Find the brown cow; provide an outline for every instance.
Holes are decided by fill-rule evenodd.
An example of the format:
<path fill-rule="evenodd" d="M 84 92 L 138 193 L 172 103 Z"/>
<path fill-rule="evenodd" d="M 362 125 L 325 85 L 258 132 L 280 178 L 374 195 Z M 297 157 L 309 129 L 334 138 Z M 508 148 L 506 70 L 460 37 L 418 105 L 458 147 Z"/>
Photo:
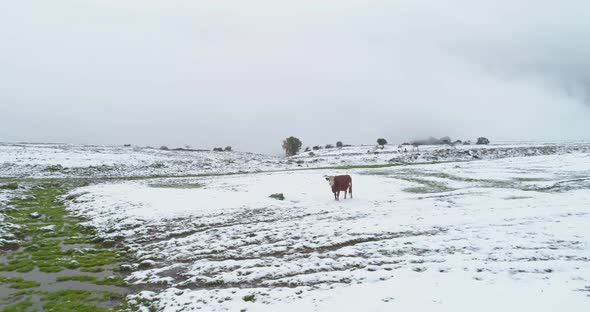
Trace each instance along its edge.
<path fill-rule="evenodd" d="M 334 194 L 335 200 L 339 200 L 339 195 L 341 191 L 345 191 L 344 199 L 346 199 L 347 193 L 350 193 L 350 198 L 352 198 L 352 178 L 348 175 L 342 175 L 338 176 L 325 176 L 325 178 L 329 183 Z"/>

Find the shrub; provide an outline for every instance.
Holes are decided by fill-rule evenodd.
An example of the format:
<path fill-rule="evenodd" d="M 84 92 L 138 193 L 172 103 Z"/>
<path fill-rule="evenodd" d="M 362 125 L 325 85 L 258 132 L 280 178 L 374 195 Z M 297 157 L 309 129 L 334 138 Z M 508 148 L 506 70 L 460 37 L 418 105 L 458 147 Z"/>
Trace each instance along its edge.
<path fill-rule="evenodd" d="M 18 189 L 18 184 L 16 183 L 8 183 L 6 184 L 0 184 L 0 190 L 14 190 Z"/>
<path fill-rule="evenodd" d="M 280 200 L 284 200 L 285 198 L 284 194 L 282 193 L 275 193 L 277 194 L 273 194 L 268 197 L 276 199 Z"/>
<path fill-rule="evenodd" d="M 215 147 L 217 148 L 213 148 L 213 151 L 218 152 L 223 152 L 223 148 L 219 147 Z"/>
<path fill-rule="evenodd" d="M 411 145 L 417 146 L 424 145 L 447 145 L 452 143 L 452 141 L 450 137 L 447 136 L 439 138 L 431 137 L 425 139 L 415 140 L 411 142 Z"/>
<path fill-rule="evenodd" d="M 162 146 L 161 145 L 160 150 L 168 150 L 170 149 L 166 146 Z"/>
<path fill-rule="evenodd" d="M 320 146 L 314 146 L 313 149 L 315 151 L 322 149 L 322 147 Z"/>
<path fill-rule="evenodd" d="M 65 169 L 64 168 L 62 165 L 58 164 L 56 165 L 50 165 L 45 168 L 44 171 L 51 172 L 59 172 Z"/>
<path fill-rule="evenodd" d="M 338 141 L 337 143 L 336 141 L 336 147 L 340 148 L 344 146 L 343 142 L 342 141 Z"/>
<path fill-rule="evenodd" d="M 301 148 L 302 144 L 301 140 L 295 137 L 292 136 L 287 138 L 283 141 L 282 147 L 285 151 L 286 156 L 292 156 L 297 154 Z"/>
<path fill-rule="evenodd" d="M 230 146 L 226 146 L 224 150 L 225 151 L 229 152 L 232 151 L 232 147 Z"/>
<path fill-rule="evenodd" d="M 329 149 L 333 148 L 335 147 L 331 144 L 328 144 L 324 146 L 326 147 L 324 148 Z"/>
<path fill-rule="evenodd" d="M 149 166 L 156 169 L 163 168 L 166 166 L 162 163 L 158 162 L 155 162 Z"/>
<path fill-rule="evenodd" d="M 255 300 L 255 294 L 249 294 L 251 295 L 247 295 L 243 297 L 243 300 L 247 302 L 254 302 Z"/>
<path fill-rule="evenodd" d="M 311 150 L 310 147 L 306 147 L 304 151 L 305 152 L 309 152 Z"/>
<path fill-rule="evenodd" d="M 479 137 L 477 140 L 476 144 L 481 145 L 486 145 L 490 143 L 490 142 L 487 138 L 483 137 Z"/>
<path fill-rule="evenodd" d="M 383 146 L 387 144 L 388 143 L 386 139 L 382 138 L 380 138 L 377 140 L 377 144 Z"/>

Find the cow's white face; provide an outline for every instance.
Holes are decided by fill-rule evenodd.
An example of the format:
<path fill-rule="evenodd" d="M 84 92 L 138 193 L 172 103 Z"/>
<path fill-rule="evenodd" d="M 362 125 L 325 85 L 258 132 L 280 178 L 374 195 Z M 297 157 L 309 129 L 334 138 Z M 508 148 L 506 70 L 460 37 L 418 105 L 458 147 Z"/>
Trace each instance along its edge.
<path fill-rule="evenodd" d="M 334 176 L 325 176 L 325 179 L 329 182 L 330 186 L 333 186 L 335 182 L 334 183 L 334 179 L 335 181 Z"/>

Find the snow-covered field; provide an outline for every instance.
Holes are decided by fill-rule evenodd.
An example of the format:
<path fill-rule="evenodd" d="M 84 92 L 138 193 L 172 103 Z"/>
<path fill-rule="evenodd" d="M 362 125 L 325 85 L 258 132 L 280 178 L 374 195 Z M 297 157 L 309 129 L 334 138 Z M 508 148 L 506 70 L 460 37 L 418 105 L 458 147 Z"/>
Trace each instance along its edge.
<path fill-rule="evenodd" d="M 452 150 L 439 148 L 412 153 L 396 152 L 394 146 L 386 153 L 358 153 L 326 155 L 334 151 L 322 151 L 313 156 L 298 156 L 307 164 L 317 158 L 316 165 L 368 163 L 400 157 L 429 161 L 430 156 L 446 161 L 530 155 L 525 157 L 403 166 L 375 169 L 323 170 L 273 172 L 214 177 L 170 178 L 112 182 L 87 186 L 73 191 L 67 203 L 72 213 L 87 216 L 105 237 L 122 237 L 140 259 L 128 281 L 140 285 L 161 285 L 161 290 L 143 292 L 135 296 L 156 300 L 157 307 L 164 311 L 368 311 L 553 311 L 560 308 L 569 311 L 587 311 L 590 303 L 590 154 L 587 144 L 470 148 Z M 352 174 L 354 199 L 334 201 L 323 174 Z M 272 193 L 285 193 L 285 201 L 268 198 Z M 253 169 L 267 170 L 264 164 Z"/>
<path fill-rule="evenodd" d="M 2 212 L 5 208 L 9 198 L 9 196 L 8 192 L 0 189 L 0 246 L 1 246 L 11 241 L 12 236 L 9 231 L 8 225 L 9 225 L 4 216 Z"/>
<path fill-rule="evenodd" d="M 389 145 L 382 149 L 378 149 L 374 146 L 355 146 L 320 150 L 311 152 L 302 152 L 295 157 L 287 158 L 240 152 L 226 152 L 167 150 L 145 147 L 130 147 L 103 145 L 27 144 L 0 143 L 0 177 L 42 178 L 85 177 L 134 177 L 157 176 L 178 176 L 225 173 L 252 172 L 333 166 L 348 166 L 386 164 L 424 163 L 447 161 L 464 161 L 478 159 L 495 159 L 508 157 L 563 154 L 585 152 L 590 152 L 590 143 L 496 145 L 440 146 L 421 146 L 418 150 L 408 146 L 401 147 Z"/>
<path fill-rule="evenodd" d="M 260 168 L 278 168 L 279 159 L 257 154 L 233 152 L 189 151 L 162 150 L 146 147 L 132 147 L 101 145 L 39 144 L 0 144 L 0 177 L 120 177 L 166 175 L 182 175 L 208 173 L 217 173 L 260 170 Z"/>

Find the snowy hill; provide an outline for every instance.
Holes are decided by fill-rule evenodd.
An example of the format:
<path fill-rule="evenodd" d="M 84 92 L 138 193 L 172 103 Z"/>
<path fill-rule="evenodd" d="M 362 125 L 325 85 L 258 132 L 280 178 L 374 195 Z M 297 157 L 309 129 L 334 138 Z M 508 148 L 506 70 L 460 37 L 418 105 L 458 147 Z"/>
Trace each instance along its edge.
<path fill-rule="evenodd" d="M 185 151 L 163 150 L 151 148 L 98 145 L 40 144 L 15 144 L 1 143 L 0 148 L 0 177 L 134 177 L 157 176 L 177 176 L 282 170 L 336 166 L 357 166 L 462 161 L 481 159 L 496 159 L 509 157 L 543 155 L 561 155 L 571 153 L 590 151 L 590 143 L 550 144 L 495 145 L 443 146 L 422 146 L 417 150 L 409 146 L 400 149 L 396 146 L 387 146 L 383 149 L 378 149 L 374 146 L 357 146 L 319 150 L 314 152 L 314 156 L 304 152 L 289 158 L 239 152 Z"/>

